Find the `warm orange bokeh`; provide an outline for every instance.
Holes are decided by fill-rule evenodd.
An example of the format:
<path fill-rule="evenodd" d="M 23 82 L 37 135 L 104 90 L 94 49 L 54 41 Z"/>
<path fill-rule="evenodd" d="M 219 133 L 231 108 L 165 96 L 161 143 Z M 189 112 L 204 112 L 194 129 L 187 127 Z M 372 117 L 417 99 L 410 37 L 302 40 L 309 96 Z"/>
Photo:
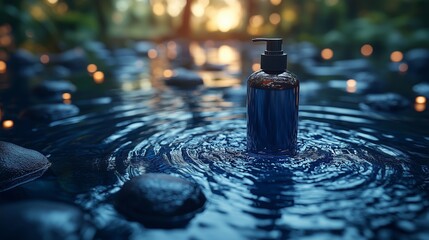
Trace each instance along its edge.
<path fill-rule="evenodd" d="M 325 60 L 329 60 L 333 58 L 334 54 L 333 50 L 329 48 L 326 48 L 322 50 L 321 53 L 321 57 Z"/>

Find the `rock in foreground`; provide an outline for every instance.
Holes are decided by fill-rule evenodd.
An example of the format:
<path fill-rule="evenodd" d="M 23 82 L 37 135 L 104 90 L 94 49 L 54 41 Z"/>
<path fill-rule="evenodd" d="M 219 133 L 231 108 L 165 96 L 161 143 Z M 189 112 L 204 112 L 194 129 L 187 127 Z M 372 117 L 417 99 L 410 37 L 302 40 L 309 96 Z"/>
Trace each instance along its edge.
<path fill-rule="evenodd" d="M 126 183 L 124 185 L 117 195 L 115 206 L 119 212 L 131 219 L 142 222 L 146 227 L 169 228 L 185 226 L 204 206 L 206 199 L 199 186 L 186 180 L 176 177 L 164 174 L 151 173 L 134 178 Z"/>
<path fill-rule="evenodd" d="M 38 239 L 53 240 L 60 239 L 64 240 L 85 239 L 92 239 L 95 231 L 85 220 L 84 215 L 80 209 L 71 205 L 61 203 L 46 201 L 23 201 L 21 202 L 5 204 L 0 206 L 0 239 Z"/>
<path fill-rule="evenodd" d="M 11 143 L 5 142 L 0 141 L 0 192 L 10 189 L 19 185 L 33 180 L 41 176 L 49 167 L 51 165 L 47 158 L 39 152 L 21 147 Z"/>

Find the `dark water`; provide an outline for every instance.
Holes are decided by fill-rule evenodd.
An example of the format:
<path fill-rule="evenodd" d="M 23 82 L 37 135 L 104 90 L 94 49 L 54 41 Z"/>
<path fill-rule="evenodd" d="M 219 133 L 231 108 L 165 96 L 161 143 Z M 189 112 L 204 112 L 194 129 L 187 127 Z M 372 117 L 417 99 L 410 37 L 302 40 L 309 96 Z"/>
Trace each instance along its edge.
<path fill-rule="evenodd" d="M 148 86 L 130 77 L 127 87 L 120 90 L 113 90 L 99 96 L 74 94 L 72 101 L 81 110 L 80 115 L 48 123 L 24 122 L 17 120 L 13 129 L 0 129 L 0 139 L 38 150 L 49 158 L 53 165 L 43 177 L 0 194 L 0 203 L 26 199 L 49 199 L 76 203 L 83 209 L 102 235 L 127 239 L 348 239 L 426 239 L 429 235 L 429 155 L 427 148 L 429 144 L 428 111 L 416 112 L 412 106 L 397 112 L 386 112 L 363 110 L 359 107 L 365 96 L 359 93 L 346 92 L 346 80 L 312 81 L 305 79 L 301 83 L 296 156 L 291 157 L 257 156 L 247 153 L 245 95 L 224 96 L 225 89 L 207 87 L 195 90 L 175 90 L 167 88 L 143 90 L 129 90 L 128 85 Z M 194 218 L 186 228 L 169 230 L 157 229 L 145 229 L 143 225 L 125 219 L 113 208 L 112 199 L 123 183 L 132 177 L 151 172 L 161 172 L 185 178 L 200 184 L 208 200 L 205 210 Z M 275 94 L 267 92 L 260 102 L 261 106 L 268 104 L 265 99 L 273 97 L 275 102 L 297 97 L 289 90 Z M 11 101 L 3 110 L 19 112 L 18 101 Z M 272 142 L 273 132 L 261 144 Z M 17 97 L 22 102 L 32 99 Z M 290 135 L 297 130 L 291 127 Z M 289 122 L 287 128 L 296 123 Z"/>
<path fill-rule="evenodd" d="M 278 90 L 258 89 L 260 88 L 248 87 L 247 107 L 248 111 L 247 122 L 247 148 L 250 152 L 259 153 L 270 153 L 286 155 L 293 155 L 296 151 L 298 123 L 298 111 L 299 91 L 298 87 L 294 88 Z"/>
<path fill-rule="evenodd" d="M 350 239 L 412 237 L 427 236 L 429 218 L 427 145 L 429 141 L 427 136 L 396 130 L 397 126 L 410 126 L 415 120 L 405 117 L 385 116 L 356 109 L 341 107 L 334 101 L 329 107 L 303 103 L 300 107 L 300 114 L 297 155 L 293 157 L 256 157 L 246 153 L 246 110 L 243 103 L 223 99 L 221 91 L 205 91 L 181 92 L 166 91 L 161 94 L 155 91 L 112 92 L 110 96 L 113 101 L 93 106 L 90 101 L 75 102 L 83 111 L 79 116 L 53 122 L 46 126 L 34 127 L 32 131 L 14 135 L 15 141 L 39 150 L 48 156 L 53 163 L 50 173 L 38 180 L 20 187 L 27 199 L 35 197 L 65 199 L 75 202 L 87 210 L 98 228 L 131 233 L 130 238 L 173 238 L 220 239 L 314 238 Z M 162 172 L 183 177 L 196 182 L 202 187 L 208 199 L 205 211 L 195 217 L 187 228 L 175 230 L 150 230 L 122 218 L 113 208 L 110 198 L 128 178 L 148 172 Z"/>

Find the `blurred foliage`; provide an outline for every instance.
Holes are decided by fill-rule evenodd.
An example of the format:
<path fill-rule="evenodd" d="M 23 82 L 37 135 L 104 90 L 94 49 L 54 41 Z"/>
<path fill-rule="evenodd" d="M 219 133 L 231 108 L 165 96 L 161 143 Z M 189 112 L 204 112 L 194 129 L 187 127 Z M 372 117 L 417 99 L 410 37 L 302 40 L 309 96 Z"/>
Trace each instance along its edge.
<path fill-rule="evenodd" d="M 12 30 L 14 38 L 14 44 L 18 47 L 23 47 L 34 52 L 61 51 L 78 45 L 84 41 L 96 37 L 98 27 L 93 5 L 93 1 L 86 1 L 80 0 L 76 1 L 52 0 L 51 1 L 45 0 L 0 0 L 0 25 L 8 24 Z"/>
<path fill-rule="evenodd" d="M 13 32 L 14 44 L 18 47 L 23 47 L 35 52 L 60 51 L 78 45 L 85 41 L 92 39 L 106 40 L 110 32 L 110 38 L 117 39 L 135 38 L 156 40 L 183 37 L 193 39 L 223 39 L 227 38 L 246 39 L 259 35 L 270 36 L 282 36 L 300 41 L 310 41 L 322 47 L 330 47 L 346 52 L 350 49 L 355 49 L 365 43 L 371 43 L 380 51 L 390 51 L 394 49 L 406 49 L 418 47 L 429 48 L 429 23 L 426 19 L 429 1 L 421 0 L 305 0 L 262 1 L 258 0 L 239 1 L 245 14 L 241 23 L 236 30 L 228 32 L 203 32 L 199 26 L 192 28 L 193 19 L 185 14 L 181 14 L 174 18 L 166 14 L 162 16 L 155 16 L 152 10 L 154 2 L 167 5 L 173 2 L 164 0 L 149 1 L 139 2 L 139 8 L 133 7 L 137 0 L 95 0 L 91 1 L 79 0 L 0 0 L 0 25 L 9 24 Z M 247 29 L 251 16 L 260 15 L 266 20 L 256 31 L 251 32 Z M 190 14 L 191 5 L 201 0 L 180 0 L 184 3 L 181 11 Z M 268 20 L 271 13 L 277 13 L 283 20 L 278 24 L 271 24 Z M 225 5 L 226 0 L 210 0 L 210 5 L 214 7 Z M 131 7 L 126 11 L 118 11 L 121 2 L 126 2 Z M 115 24 L 115 19 L 126 19 L 120 24 Z M 115 27 L 121 31 L 114 31 Z M 278 2 L 276 6 L 273 2 Z"/>

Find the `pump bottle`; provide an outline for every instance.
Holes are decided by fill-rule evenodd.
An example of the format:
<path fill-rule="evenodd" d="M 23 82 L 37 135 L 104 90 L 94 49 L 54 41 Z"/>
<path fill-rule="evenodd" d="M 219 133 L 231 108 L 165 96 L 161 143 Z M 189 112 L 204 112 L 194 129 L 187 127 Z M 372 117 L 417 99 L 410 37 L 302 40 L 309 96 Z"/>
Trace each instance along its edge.
<path fill-rule="evenodd" d="M 299 82 L 296 76 L 287 70 L 287 56 L 282 49 L 282 38 L 257 38 L 252 40 L 255 42 L 266 41 L 266 50 L 261 56 L 261 70 L 255 72 L 250 75 L 247 81 L 247 148 L 248 152 L 259 154 L 280 155 L 292 156 L 296 153 L 297 149 L 298 115 L 299 97 Z"/>

